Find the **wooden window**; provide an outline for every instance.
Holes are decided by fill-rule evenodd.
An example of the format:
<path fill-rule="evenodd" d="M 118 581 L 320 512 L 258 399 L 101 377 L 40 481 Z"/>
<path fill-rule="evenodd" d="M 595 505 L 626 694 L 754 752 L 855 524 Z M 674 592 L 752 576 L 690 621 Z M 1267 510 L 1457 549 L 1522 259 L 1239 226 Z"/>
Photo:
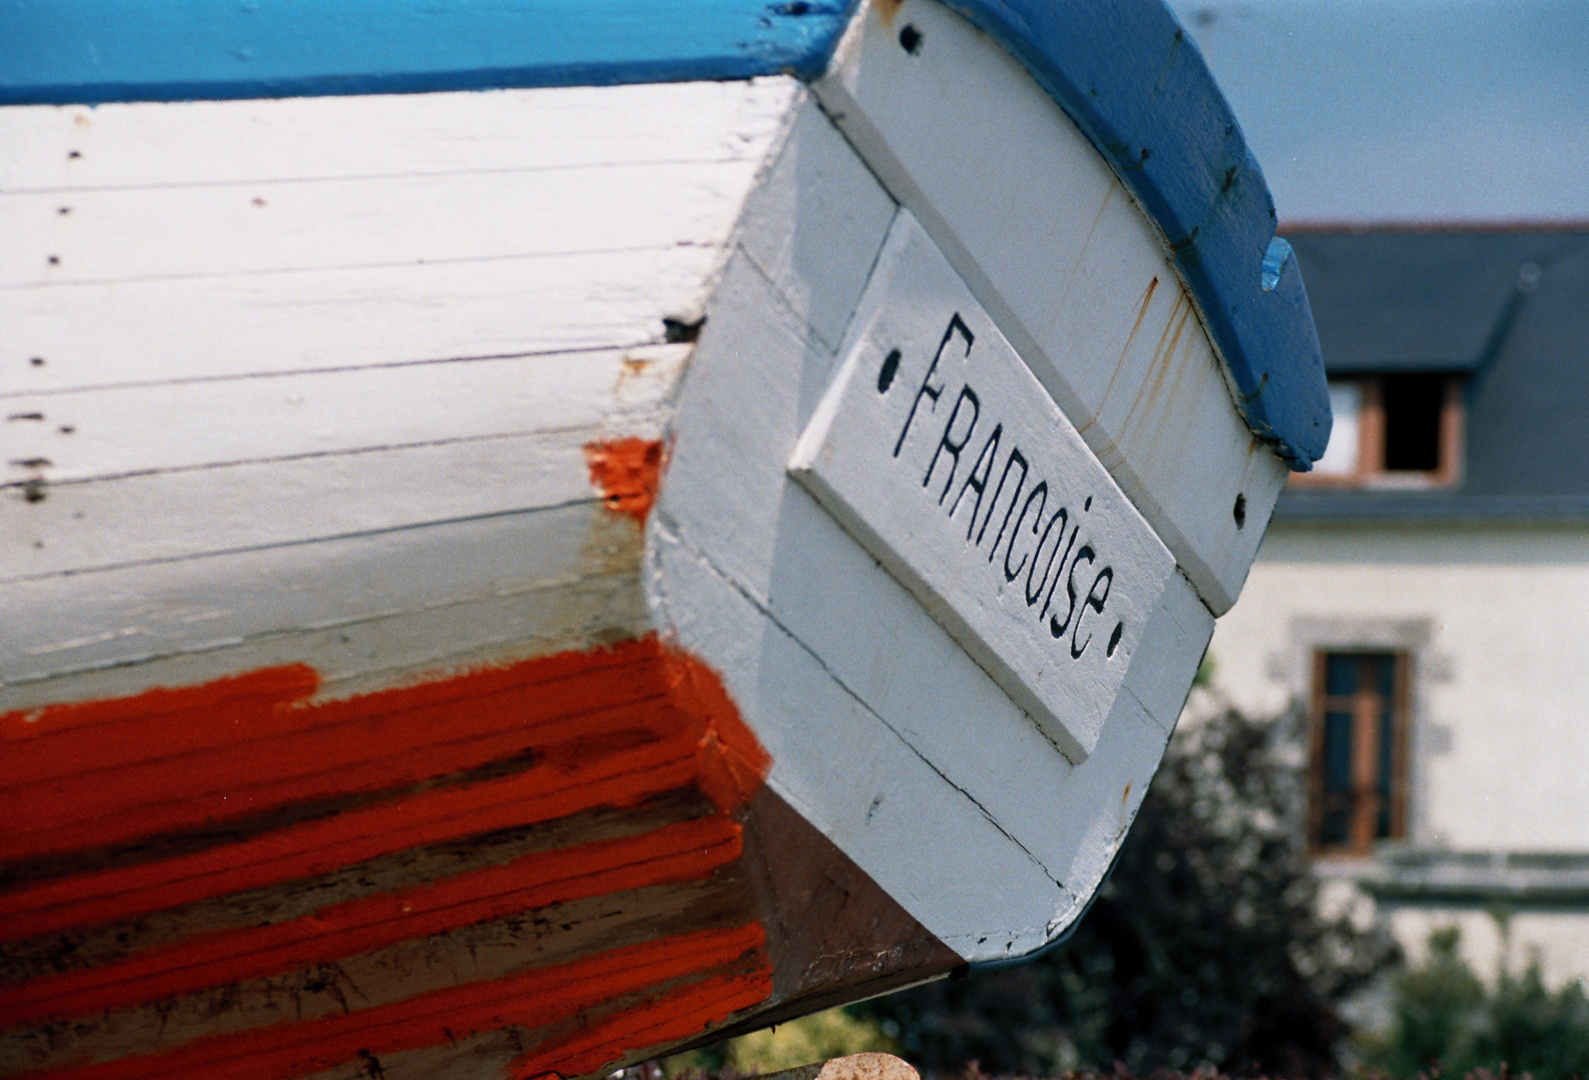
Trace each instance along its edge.
<path fill-rule="evenodd" d="M 1298 487 L 1443 487 L 1455 484 L 1460 475 L 1463 416 L 1460 380 L 1441 374 L 1405 373 L 1364 378 L 1331 380 L 1329 386 L 1334 423 L 1328 447 L 1311 472 L 1292 475 L 1291 482 Z"/>
<path fill-rule="evenodd" d="M 1407 656 L 1400 653 L 1318 652 L 1315 656 L 1311 718 L 1309 847 L 1317 854 L 1367 855 L 1375 841 L 1403 837 L 1405 826 Z"/>

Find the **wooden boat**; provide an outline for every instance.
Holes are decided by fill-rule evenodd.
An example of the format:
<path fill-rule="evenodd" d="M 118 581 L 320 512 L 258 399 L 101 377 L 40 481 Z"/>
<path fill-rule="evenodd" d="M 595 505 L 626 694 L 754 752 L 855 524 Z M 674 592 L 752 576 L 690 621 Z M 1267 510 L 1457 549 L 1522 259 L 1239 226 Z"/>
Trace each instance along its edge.
<path fill-rule="evenodd" d="M 1157 2 L 521 0 L 76 3 L 0 7 L 0 356 L 7 477 L 0 579 L 0 1074 L 62 1078 L 579 1076 L 980 963 L 1022 958 L 1063 936 L 1101 882 L 1152 776 L 1217 616 L 1236 599 L 1281 484 L 1323 451 L 1330 416 L 1311 318 L 1259 172 L 1194 47 Z"/>

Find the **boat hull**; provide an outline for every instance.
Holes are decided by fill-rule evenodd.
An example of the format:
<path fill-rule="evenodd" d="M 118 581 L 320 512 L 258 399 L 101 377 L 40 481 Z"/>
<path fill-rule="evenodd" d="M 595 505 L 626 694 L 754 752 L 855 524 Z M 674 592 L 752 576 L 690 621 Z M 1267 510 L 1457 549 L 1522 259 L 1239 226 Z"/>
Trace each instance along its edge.
<path fill-rule="evenodd" d="M 820 70 L 724 72 L 720 81 L 305 97 L 32 106 L 0 109 L 0 135 L 21 148 L 0 202 L 21 223 L 0 264 L 9 368 L 0 598 L 0 1073 L 56 1077 L 581 1076 L 983 963 L 1021 959 L 1063 937 L 1103 880 L 1156 769 L 1217 616 L 1234 601 L 1296 448 L 1252 418 L 1287 403 L 1241 387 L 1181 251 L 1082 127 L 998 40 L 933 0 L 862 5 Z"/>

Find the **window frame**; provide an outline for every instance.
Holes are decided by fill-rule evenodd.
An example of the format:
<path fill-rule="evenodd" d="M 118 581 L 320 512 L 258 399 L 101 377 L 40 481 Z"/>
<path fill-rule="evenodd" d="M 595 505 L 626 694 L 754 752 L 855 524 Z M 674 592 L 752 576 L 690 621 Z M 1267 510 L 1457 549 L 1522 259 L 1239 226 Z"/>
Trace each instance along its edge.
<path fill-rule="evenodd" d="M 1368 856 L 1377 842 L 1403 840 L 1407 837 L 1410 709 L 1411 655 L 1402 649 L 1327 647 L 1313 649 L 1308 715 L 1307 814 L 1307 850 L 1313 858 L 1362 858 Z M 1324 757 L 1325 719 L 1332 697 L 1326 694 L 1327 661 L 1332 655 L 1364 659 L 1389 656 L 1393 661 L 1390 705 L 1392 720 L 1391 771 L 1389 781 L 1388 837 L 1376 837 L 1374 822 L 1381 807 L 1376 783 L 1368 785 L 1366 800 L 1358 805 L 1355 791 L 1348 822 L 1348 839 L 1344 845 L 1323 845 L 1321 838 L 1324 811 Z M 1369 715 L 1372 703 L 1384 700 L 1360 671 L 1357 689 L 1352 697 L 1354 785 L 1362 783 L 1362 749 L 1370 737 L 1363 732 L 1364 715 Z"/>
<path fill-rule="evenodd" d="M 1316 470 L 1303 473 L 1291 473 L 1290 486 L 1301 488 L 1432 489 L 1454 487 L 1461 478 L 1465 416 L 1461 376 L 1444 375 L 1444 391 L 1439 424 L 1439 466 L 1433 470 L 1387 471 L 1384 467 L 1385 443 L 1385 414 L 1383 400 L 1383 382 L 1387 375 L 1344 377 L 1331 382 L 1357 384 L 1361 397 L 1357 424 L 1358 442 L 1355 469 L 1350 473 L 1325 474 Z"/>

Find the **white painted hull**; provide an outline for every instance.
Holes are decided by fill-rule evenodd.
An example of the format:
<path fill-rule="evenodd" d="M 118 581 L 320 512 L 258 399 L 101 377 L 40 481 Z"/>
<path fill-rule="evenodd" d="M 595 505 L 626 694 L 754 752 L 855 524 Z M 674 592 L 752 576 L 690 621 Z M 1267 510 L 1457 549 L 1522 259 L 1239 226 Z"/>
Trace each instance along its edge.
<path fill-rule="evenodd" d="M 1149 220 L 1077 127 L 997 44 L 930 0 L 863 12 L 812 89 L 789 77 L 608 88 L 0 110 L 0 140 L 23 149 L 2 166 L 0 296 L 9 524 L 0 533 L 0 720 L 28 768 L 54 768 L 26 739 L 103 712 L 153 725 L 137 694 L 168 687 L 211 703 L 198 725 L 227 722 L 230 680 L 309 671 L 308 691 L 269 690 L 271 717 L 360 716 L 375 762 L 389 737 L 417 759 L 399 779 L 432 790 L 423 760 L 485 716 L 485 682 L 518 678 L 526 725 L 564 723 L 533 687 L 607 664 L 693 724 L 694 777 L 599 798 L 579 813 L 695 798 L 667 828 L 725 828 L 722 860 L 654 887 L 711 889 L 727 966 L 669 975 L 728 988 L 685 1027 L 622 1033 L 591 1018 L 635 988 L 600 990 L 577 1019 L 603 1034 L 582 1050 L 538 1010 L 570 989 L 524 990 L 524 1015 L 474 1028 L 455 1056 L 400 1039 L 380 1055 L 386 1076 L 542 1068 L 570 1075 L 980 962 L 1024 956 L 1064 934 L 1098 887 L 1152 778 L 1214 623 L 1239 592 L 1286 469 L 1248 430 L 1193 303 Z M 926 342 L 953 314 L 1002 357 L 997 392 L 1056 463 L 1052 490 L 1084 475 L 1100 527 L 1054 563 L 1084 549 L 1114 559 L 1115 594 L 1092 579 L 1096 648 L 1056 631 L 1019 640 L 1023 582 L 975 587 L 922 538 L 936 516 L 893 516 L 920 487 L 893 488 L 812 417 L 841 409 L 841 372 L 866 363 L 888 318 Z M 137 972 L 96 998 L 91 976 L 33 961 L 55 933 L 96 933 L 157 911 L 200 854 L 125 854 L 154 840 L 77 814 L 69 771 L 36 801 L 39 836 L 0 855 L 22 868 L 0 900 L 14 993 L 64 1004 L 19 1007 L 0 1070 L 95 1069 L 125 1059 L 200 1070 L 197 1047 L 281 1020 L 263 1003 L 205 1013 L 202 994 L 300 975 L 314 964 L 367 962 L 383 1010 L 480 980 L 528 979 L 514 960 L 448 981 L 464 948 L 411 931 L 432 958 L 409 969 L 368 946 L 330 944 L 281 968 L 221 965 L 210 983 L 149 971 L 139 938 L 104 961 Z M 159 948 L 207 948 L 205 934 L 252 932 L 215 914 L 227 892 L 189 896 Z M 95 908 L 96 874 L 133 874 L 114 859 L 155 867 L 145 907 Z M 323 1050 L 257 1059 L 259 1075 L 352 1074 L 331 1034 Z M 425 694 L 459 701 L 429 735 L 392 720 Z M 146 831 L 162 843 L 226 816 L 196 804 Z M 166 820 L 131 780 L 108 818 Z M 293 799 L 329 798 L 310 773 L 268 777 Z M 895 43 L 904 17 L 934 45 L 917 57 Z M 609 742 L 569 759 L 583 767 L 630 745 L 603 727 Z M 660 927 L 667 919 L 633 897 L 613 904 Z M 340 905 L 376 902 L 345 881 L 328 894 Z M 301 754 L 334 753 L 308 719 Z M 211 750 L 180 759 L 202 786 Z M 397 857 L 368 833 L 360 858 Z M 619 708 L 595 693 L 572 716 Z M 784 863 L 807 876 L 771 887 Z M 828 881 L 851 899 L 824 909 Z"/>

